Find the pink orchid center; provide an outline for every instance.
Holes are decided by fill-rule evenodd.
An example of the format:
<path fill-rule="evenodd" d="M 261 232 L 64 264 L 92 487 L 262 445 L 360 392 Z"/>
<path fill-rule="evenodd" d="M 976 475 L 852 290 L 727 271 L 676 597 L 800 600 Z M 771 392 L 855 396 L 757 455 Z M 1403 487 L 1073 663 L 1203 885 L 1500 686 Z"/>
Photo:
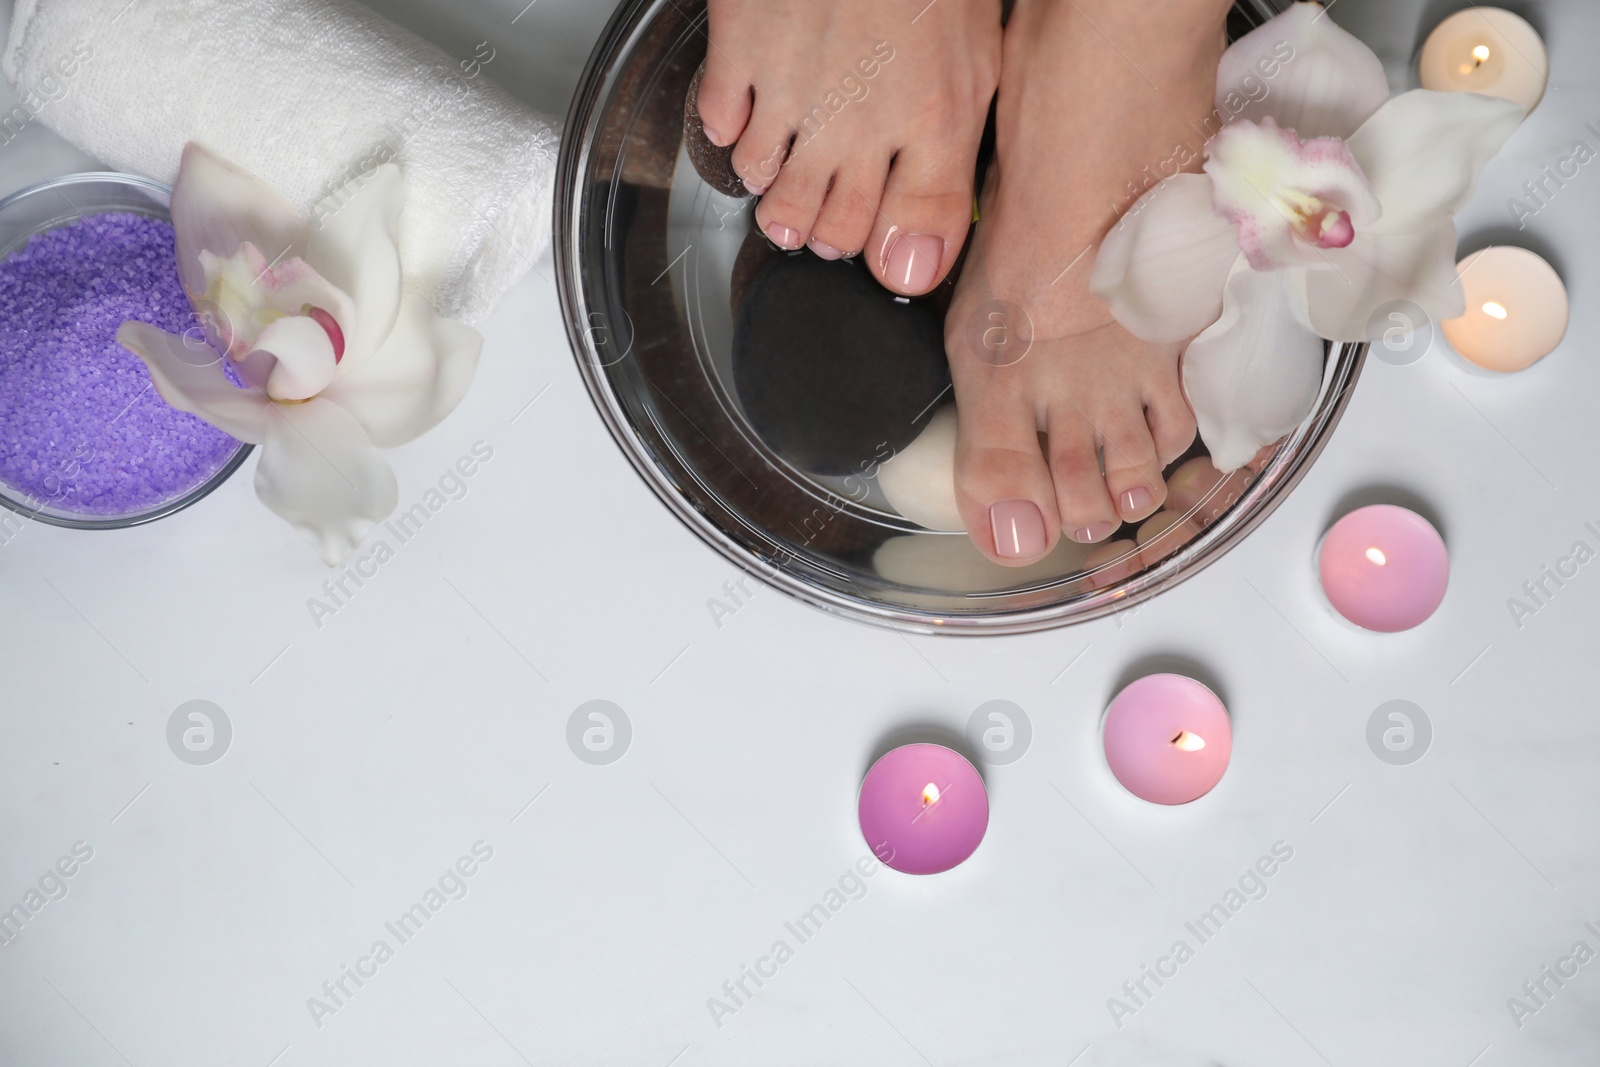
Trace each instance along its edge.
<path fill-rule="evenodd" d="M 343 332 L 338 323 L 331 314 L 322 308 L 312 306 L 307 313 L 326 333 L 332 346 L 336 365 L 341 360 L 344 353 L 345 343 Z"/>
<path fill-rule="evenodd" d="M 1292 203 L 1295 198 L 1286 197 L 1291 203 L 1290 211 L 1296 235 L 1318 248 L 1327 249 L 1345 248 L 1354 241 L 1355 229 L 1349 213 L 1316 197 L 1303 194 L 1304 206 Z"/>
<path fill-rule="evenodd" d="M 1302 141 L 1292 129 L 1281 126 L 1269 115 L 1258 122 L 1241 120 L 1227 126 L 1208 143 L 1205 172 L 1213 182 L 1213 210 L 1237 226 L 1240 247 L 1254 270 L 1274 270 L 1319 263 L 1321 250 L 1348 248 L 1355 240 L 1359 228 L 1379 220 L 1383 212 L 1364 173 L 1343 140 L 1327 136 Z"/>

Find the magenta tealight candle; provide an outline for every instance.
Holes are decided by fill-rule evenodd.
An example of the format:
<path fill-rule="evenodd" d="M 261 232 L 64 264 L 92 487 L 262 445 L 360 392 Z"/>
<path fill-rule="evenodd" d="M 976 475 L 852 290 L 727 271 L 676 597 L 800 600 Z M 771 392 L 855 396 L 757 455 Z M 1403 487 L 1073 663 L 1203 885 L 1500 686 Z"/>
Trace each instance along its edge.
<path fill-rule="evenodd" d="M 1377 632 L 1397 632 L 1415 627 L 1431 616 L 1443 600 L 1448 582 L 1448 551 L 1436 528 L 1415 512 L 1393 505 L 1372 505 L 1355 510 L 1336 522 L 1323 539 L 1318 551 L 1319 579 L 1329 602 L 1340 615 L 1358 627 Z"/>
<path fill-rule="evenodd" d="M 980 775 L 970 762 L 952 749 L 922 742 L 893 749 L 874 763 L 862 783 L 858 804 L 859 825 L 869 847 L 885 865 L 909 874 L 935 874 L 951 869 L 966 860 L 978 846 L 986 832 L 989 810 L 987 793 Z"/>
<path fill-rule="evenodd" d="M 1206 795 L 1221 779 L 1231 756 L 1231 724 L 1223 704 L 1208 687 L 1190 677 L 1174 674 L 1152 674 L 1136 680 L 1121 691 L 1107 710 L 1103 725 L 1103 742 L 1108 765 L 1119 782 L 1133 794 L 1152 803 L 1177 806 Z"/>

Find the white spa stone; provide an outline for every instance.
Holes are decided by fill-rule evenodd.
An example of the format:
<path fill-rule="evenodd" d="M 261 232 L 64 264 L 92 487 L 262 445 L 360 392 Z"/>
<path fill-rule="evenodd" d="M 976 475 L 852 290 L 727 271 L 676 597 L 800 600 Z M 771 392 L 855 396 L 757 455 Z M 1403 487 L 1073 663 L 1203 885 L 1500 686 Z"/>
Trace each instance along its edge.
<path fill-rule="evenodd" d="M 879 468 L 877 476 L 878 483 L 888 501 L 900 515 L 930 530 L 942 532 L 962 532 L 966 529 L 957 507 L 954 486 L 954 471 L 957 425 L 956 408 L 948 404 L 935 414 L 924 431 L 909 445 Z"/>

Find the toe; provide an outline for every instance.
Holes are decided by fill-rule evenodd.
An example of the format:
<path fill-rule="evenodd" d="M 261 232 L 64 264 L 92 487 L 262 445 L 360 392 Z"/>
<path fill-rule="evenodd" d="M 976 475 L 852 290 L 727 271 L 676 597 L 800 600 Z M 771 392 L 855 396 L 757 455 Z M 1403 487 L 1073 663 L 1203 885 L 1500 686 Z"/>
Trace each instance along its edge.
<path fill-rule="evenodd" d="M 756 222 L 772 242 L 782 248 L 793 250 L 803 247 L 810 237 L 833 178 L 832 161 L 826 157 L 800 149 L 793 153 L 763 195 L 756 212 Z"/>
<path fill-rule="evenodd" d="M 1020 566 L 1043 558 L 1058 542 L 1060 527 L 1049 472 L 1038 440 L 1035 413 L 1022 395 L 999 393 L 990 382 L 965 391 L 958 385 L 958 439 L 956 459 L 956 490 L 958 507 L 974 544 L 991 559 L 1003 565 Z"/>
<path fill-rule="evenodd" d="M 962 250 L 973 217 L 973 160 L 960 151 L 944 157 L 919 145 L 901 150 L 891 167 L 881 206 L 866 248 L 873 250 L 871 266 L 883 285 L 905 295 L 919 295 L 933 289 L 947 274 Z"/>
<path fill-rule="evenodd" d="M 1093 426 L 1074 408 L 1064 404 L 1052 411 L 1049 432 L 1049 452 L 1050 468 L 1064 534 L 1079 543 L 1101 543 L 1116 531 L 1121 521 L 1111 498 L 1097 456 L 1096 435 Z"/>
<path fill-rule="evenodd" d="M 753 195 L 762 195 L 775 183 L 787 159 L 794 133 L 791 127 L 779 117 L 782 113 L 778 105 L 769 106 L 758 96 L 750 120 L 734 149 L 732 160 L 733 168 Z"/>
<path fill-rule="evenodd" d="M 1187 450 L 1193 442 L 1197 429 L 1194 415 L 1182 392 L 1176 372 L 1151 389 L 1146 398 L 1146 418 L 1162 467 L 1173 462 Z"/>
<path fill-rule="evenodd" d="M 1166 498 L 1166 487 L 1161 475 L 1163 468 L 1151 430 L 1141 406 L 1115 407 L 1101 419 L 1100 431 L 1106 487 L 1122 521 L 1137 522 L 1154 513 Z"/>
<path fill-rule="evenodd" d="M 877 216 L 889 163 L 886 158 L 877 166 L 857 165 L 841 169 L 836 175 L 812 231 L 811 248 L 825 258 L 837 258 L 858 253 L 865 247 Z"/>
<path fill-rule="evenodd" d="M 752 113 L 753 88 L 751 83 L 713 39 L 707 54 L 698 90 L 697 106 L 707 138 L 717 145 L 725 147 L 738 141 L 745 130 Z"/>

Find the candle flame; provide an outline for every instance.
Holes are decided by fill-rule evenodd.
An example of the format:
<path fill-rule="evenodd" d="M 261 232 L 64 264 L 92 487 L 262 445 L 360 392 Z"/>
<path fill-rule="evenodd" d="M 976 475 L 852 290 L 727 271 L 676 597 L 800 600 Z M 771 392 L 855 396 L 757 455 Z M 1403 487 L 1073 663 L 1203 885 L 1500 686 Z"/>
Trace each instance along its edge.
<path fill-rule="evenodd" d="M 1202 737 L 1186 730 L 1181 730 L 1172 738 L 1170 743 L 1182 751 L 1189 752 L 1199 751 L 1204 748 L 1206 743 Z"/>
<path fill-rule="evenodd" d="M 1472 63 L 1461 63 L 1458 69 L 1458 73 L 1463 76 L 1471 75 L 1479 69 L 1490 59 L 1492 53 L 1488 45 L 1480 44 L 1471 49 Z"/>
<path fill-rule="evenodd" d="M 1495 301 L 1487 301 L 1482 306 L 1482 311 L 1487 315 L 1498 320 L 1505 320 L 1508 316 L 1508 310 L 1501 304 Z"/>
<path fill-rule="evenodd" d="M 941 794 L 939 789 L 935 784 L 931 782 L 927 784 L 922 792 L 922 802 L 924 807 L 928 807 L 937 802 Z"/>
<path fill-rule="evenodd" d="M 1369 547 L 1365 552 L 1365 556 L 1369 561 L 1378 566 L 1386 566 L 1387 562 L 1386 555 L 1378 547 Z"/>

